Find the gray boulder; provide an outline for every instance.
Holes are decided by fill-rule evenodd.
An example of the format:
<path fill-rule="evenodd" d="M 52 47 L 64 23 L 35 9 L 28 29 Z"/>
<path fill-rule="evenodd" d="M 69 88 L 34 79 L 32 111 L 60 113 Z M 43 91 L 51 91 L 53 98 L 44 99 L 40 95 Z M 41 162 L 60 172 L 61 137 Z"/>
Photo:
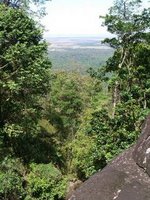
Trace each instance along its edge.
<path fill-rule="evenodd" d="M 143 126 L 142 133 L 137 142 L 137 144 L 132 147 L 121 154 L 108 165 L 100 172 L 97 173 L 90 178 L 81 185 L 72 195 L 68 200 L 150 200 L 150 115 L 145 122 Z"/>

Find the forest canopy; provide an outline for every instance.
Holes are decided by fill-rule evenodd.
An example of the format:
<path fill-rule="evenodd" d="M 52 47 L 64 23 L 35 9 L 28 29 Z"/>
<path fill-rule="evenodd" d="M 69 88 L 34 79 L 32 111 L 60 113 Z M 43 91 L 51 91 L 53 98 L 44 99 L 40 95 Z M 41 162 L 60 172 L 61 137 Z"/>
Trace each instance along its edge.
<path fill-rule="evenodd" d="M 30 14 L 23 9 L 14 8 L 8 1 L 1 1 L 0 8 L 0 156 L 0 199 L 5 200 L 32 200 L 39 199 L 62 200 L 66 198 L 70 191 L 69 185 L 83 182 L 93 174 L 104 167 L 119 153 L 133 144 L 137 138 L 140 132 L 142 123 L 145 117 L 150 111 L 150 34 L 149 30 L 150 26 L 150 8 L 146 8 L 142 9 L 140 0 L 116 0 L 114 4 L 110 9 L 107 15 L 102 17 L 104 21 L 103 25 L 106 26 L 109 32 L 115 35 L 113 38 L 106 38 L 103 42 L 108 44 L 114 48 L 114 53 L 99 70 L 89 69 L 89 75 L 82 75 L 77 72 L 57 71 L 51 71 L 51 63 L 48 56 L 47 45 L 43 38 L 43 32 L 37 23 L 32 18 Z"/>

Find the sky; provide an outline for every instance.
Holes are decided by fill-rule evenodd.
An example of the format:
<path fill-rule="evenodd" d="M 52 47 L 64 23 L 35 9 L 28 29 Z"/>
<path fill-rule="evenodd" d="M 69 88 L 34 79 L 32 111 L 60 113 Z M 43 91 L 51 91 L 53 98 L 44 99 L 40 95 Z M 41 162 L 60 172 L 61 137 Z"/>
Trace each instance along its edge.
<path fill-rule="evenodd" d="M 101 26 L 102 22 L 99 18 L 100 15 L 105 15 L 108 11 L 108 10 L 113 4 L 114 0 L 53 0 L 46 3 L 46 9 L 47 15 L 43 18 L 41 22 L 45 27 L 46 31 L 45 32 L 45 37 L 56 36 L 99 36 L 104 37 L 109 36 L 109 34 L 106 30 L 106 28 Z"/>

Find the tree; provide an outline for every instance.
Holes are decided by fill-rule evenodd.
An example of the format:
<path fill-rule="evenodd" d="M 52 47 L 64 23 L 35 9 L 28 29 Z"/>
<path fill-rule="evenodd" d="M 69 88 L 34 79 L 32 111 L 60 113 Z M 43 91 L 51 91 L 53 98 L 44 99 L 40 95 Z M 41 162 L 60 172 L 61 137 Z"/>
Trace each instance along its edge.
<path fill-rule="evenodd" d="M 122 0 L 118 0 L 110 10 L 109 14 L 104 17 L 105 21 L 104 24 L 107 28 L 109 32 L 116 35 L 116 37 L 109 39 L 105 39 L 104 42 L 109 44 L 116 49 L 113 57 L 108 60 L 105 69 L 106 72 L 112 72 L 114 76 L 111 80 L 112 87 L 113 91 L 113 95 L 114 109 L 113 115 L 114 117 L 116 104 L 120 101 L 121 96 L 120 91 L 126 89 L 130 91 L 133 85 L 137 85 L 141 88 L 140 81 L 140 77 L 136 76 L 135 71 L 139 71 L 138 70 L 144 63 L 137 64 L 137 60 L 142 59 L 137 57 L 137 51 L 145 44 L 149 43 L 149 32 L 147 31 L 150 26 L 150 8 L 142 10 L 140 8 L 142 2 L 139 0 L 128 0 L 126 1 Z M 141 104 L 146 105 L 146 96 L 142 100 Z M 146 64 L 145 68 L 146 68 L 145 72 L 149 70 Z M 133 80 L 135 76 L 137 81 Z"/>
<path fill-rule="evenodd" d="M 42 34 L 41 30 L 36 27 L 36 23 L 31 19 L 23 12 L 19 10 L 15 10 L 12 8 L 0 5 L 0 78 L 0 112 L 0 130 L 3 142 L 12 152 L 16 153 L 21 156 L 20 153 L 21 149 L 18 142 L 25 136 L 35 134 L 39 128 L 37 126 L 38 120 L 40 117 L 40 113 L 42 109 L 39 103 L 40 98 L 46 95 L 47 91 L 49 91 L 49 85 L 50 69 L 51 65 L 46 55 L 47 48 L 46 44 L 42 39 Z M 23 140 L 21 144 L 24 144 Z"/>
<path fill-rule="evenodd" d="M 27 190 L 34 189 L 26 184 L 30 184 L 30 180 L 27 180 L 27 174 L 31 172 L 32 170 L 28 164 L 35 161 L 38 169 L 38 163 L 43 163 L 44 170 L 50 166 L 44 164 L 52 161 L 51 155 L 53 148 L 49 135 L 48 141 L 40 124 L 43 115 L 42 110 L 41 99 L 46 97 L 47 94 L 50 90 L 50 72 L 51 64 L 47 56 L 47 46 L 42 37 L 42 33 L 41 29 L 37 28 L 37 24 L 22 10 L 3 5 L 0 5 L 0 85 L 0 163 L 0 180 L 1 184 L 0 189 L 0 199 L 25 199 L 29 195 Z"/>
<path fill-rule="evenodd" d="M 150 8 L 145 9 L 141 9 L 141 1 L 137 0 L 117 0 L 112 8 L 110 8 L 109 13 L 104 18 L 104 24 L 110 33 L 114 34 L 114 38 L 107 38 L 103 41 L 115 49 L 114 55 L 108 59 L 105 66 L 96 73 L 93 73 L 93 75 L 105 81 L 107 80 L 109 90 L 112 94 L 112 109 L 108 108 L 94 112 L 90 123 L 92 128 L 87 133 L 91 134 L 95 139 L 95 144 L 93 156 L 93 165 L 100 168 L 104 167 L 108 162 L 111 159 L 117 154 L 128 147 L 133 144 L 141 130 L 141 125 L 145 117 L 150 111 L 150 69 L 149 67 L 150 63 L 150 35 L 149 31 L 150 25 Z"/>
<path fill-rule="evenodd" d="M 41 17 L 46 14 L 44 4 L 48 1 L 50 0 L 41 0 L 43 1 L 39 0 L 0 0 L 0 4 L 4 4 L 6 6 L 13 7 L 11 8 L 17 9 L 21 9 L 25 11 L 29 14 L 31 15 L 35 15 L 39 17 Z"/>

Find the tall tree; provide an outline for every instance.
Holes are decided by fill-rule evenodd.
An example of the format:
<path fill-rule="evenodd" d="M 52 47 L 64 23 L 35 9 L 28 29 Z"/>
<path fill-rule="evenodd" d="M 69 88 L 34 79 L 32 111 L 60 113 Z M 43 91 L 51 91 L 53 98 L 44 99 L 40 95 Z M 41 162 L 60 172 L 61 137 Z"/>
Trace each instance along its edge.
<path fill-rule="evenodd" d="M 112 110 L 109 108 L 100 110 L 93 113 L 93 117 L 91 120 L 91 128 L 88 132 L 95 137 L 95 148 L 93 156 L 97 164 L 94 164 L 95 167 L 105 164 L 115 155 L 124 149 L 129 147 L 136 140 L 137 136 L 140 132 L 142 122 L 148 112 L 150 112 L 150 66 L 150 34 L 149 30 L 150 26 L 150 8 L 144 9 L 142 7 L 142 2 L 138 0 L 116 0 L 113 7 L 111 7 L 108 14 L 104 17 L 104 24 L 110 33 L 114 34 L 114 38 L 107 38 L 103 41 L 115 49 L 114 55 L 107 61 L 106 65 L 94 75 L 108 81 L 109 88 L 112 93 Z"/>
<path fill-rule="evenodd" d="M 140 87 L 142 87 L 140 79 L 140 75 L 135 74 L 135 70 L 136 71 L 140 70 L 142 64 L 145 69 L 146 75 L 147 75 L 149 70 L 147 64 L 145 67 L 145 63 L 137 63 L 137 60 L 139 60 L 143 57 L 137 57 L 138 53 L 137 53 L 140 48 L 143 49 L 143 53 L 145 52 L 146 48 L 145 44 L 149 44 L 149 34 L 148 30 L 150 26 L 150 8 L 141 10 L 142 0 L 117 0 L 114 5 L 114 6 L 110 8 L 109 14 L 104 17 L 104 25 L 107 26 L 107 30 L 111 33 L 115 35 L 115 37 L 111 39 L 107 38 L 103 42 L 110 44 L 110 46 L 116 49 L 113 57 L 108 60 L 105 69 L 106 72 L 113 72 L 114 77 L 111 82 L 112 83 L 114 108 L 113 117 L 115 113 L 116 102 L 120 102 L 121 95 L 120 92 L 122 90 L 129 90 L 130 92 L 135 84 Z M 140 104 L 143 104 L 144 109 L 147 105 L 146 98 L 146 94 L 143 94 L 144 97 L 141 99 Z M 133 80 L 136 75 L 136 80 Z M 148 48 L 147 51 L 148 53 Z"/>
<path fill-rule="evenodd" d="M 47 48 L 46 43 L 42 41 L 42 34 L 41 30 L 36 27 L 36 23 L 31 19 L 23 12 L 19 10 L 15 10 L 12 8 L 0 5 L 0 78 L 0 124 L 1 134 L 3 135 L 4 143 L 10 147 L 11 149 L 19 154 L 16 149 L 18 144 L 12 144 L 17 141 L 16 137 L 22 137 L 29 134 L 36 132 L 37 122 L 40 116 L 41 107 L 39 103 L 40 98 L 46 95 L 47 91 L 49 91 L 49 85 L 50 69 L 51 65 L 46 55 Z"/>

